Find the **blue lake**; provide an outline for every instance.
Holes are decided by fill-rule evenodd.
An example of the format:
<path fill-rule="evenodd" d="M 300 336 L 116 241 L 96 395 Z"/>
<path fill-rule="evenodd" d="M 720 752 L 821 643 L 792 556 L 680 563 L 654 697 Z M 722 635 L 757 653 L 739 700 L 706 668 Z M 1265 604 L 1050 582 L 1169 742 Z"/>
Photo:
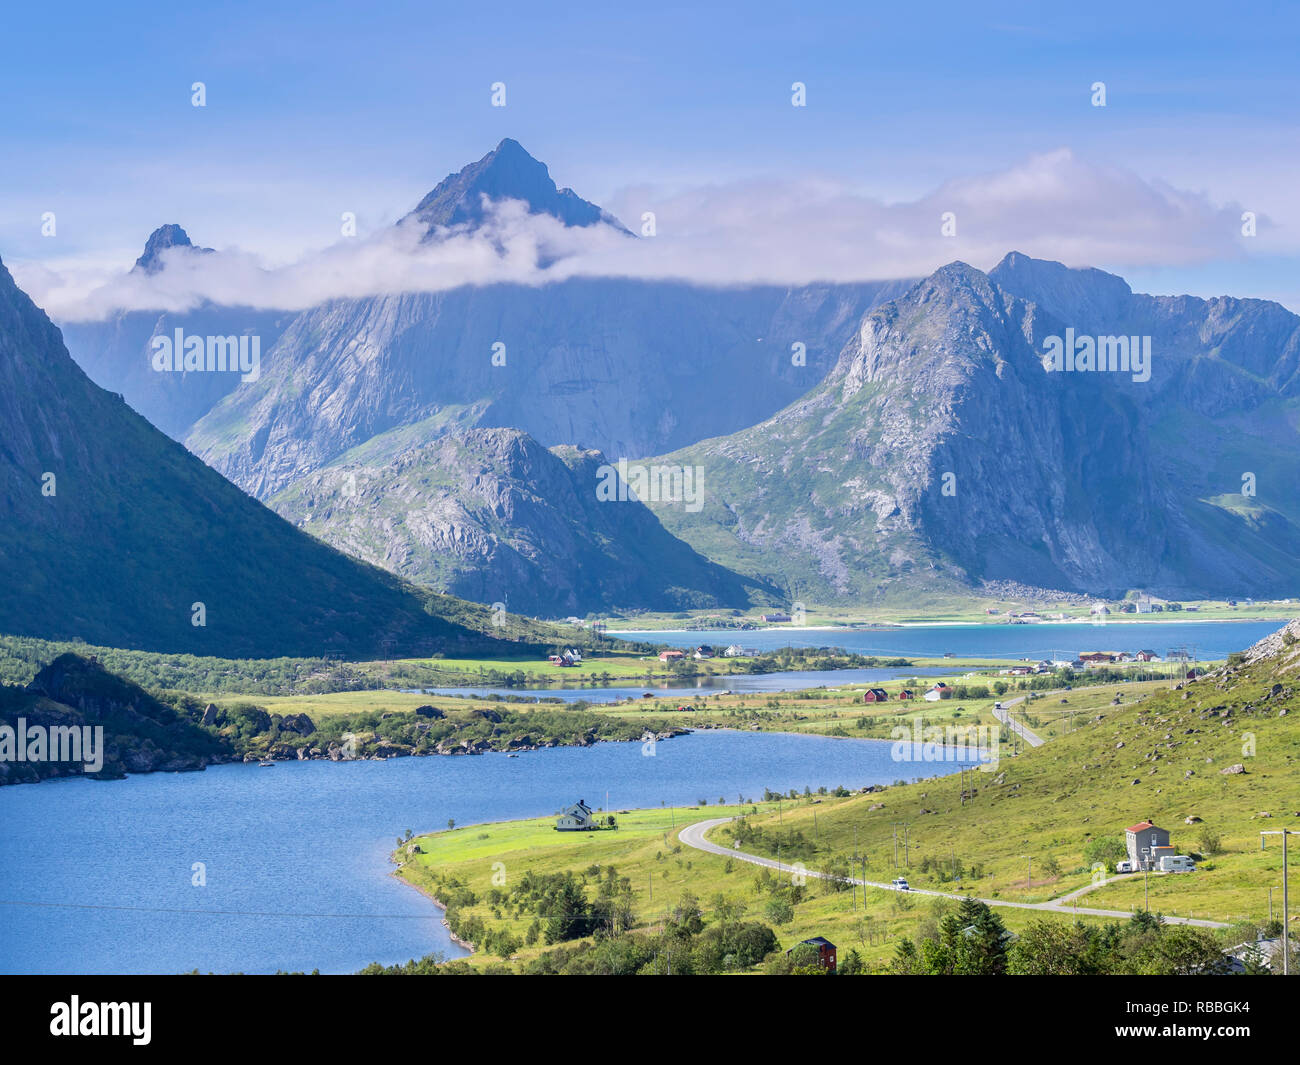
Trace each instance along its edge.
<path fill-rule="evenodd" d="M 958 763 L 895 764 L 889 742 L 775 734 L 704 731 L 657 744 L 652 758 L 636 742 L 469 757 L 430 757 L 336 763 L 320 761 L 214 767 L 198 773 L 141 775 L 110 783 L 74 780 L 0 788 L 0 973 L 274 972 L 278 969 L 350 973 L 372 961 L 395 963 L 438 950 L 451 957 L 464 952 L 450 943 L 439 912 L 426 898 L 392 878 L 388 856 L 406 829 L 422 832 L 445 826 L 449 817 L 462 825 L 546 814 L 579 797 L 613 810 L 664 805 L 665 826 L 708 816 L 708 809 L 683 810 L 697 801 L 761 797 L 761 791 L 863 785 L 954 772 Z M 205 865 L 206 887 L 192 885 L 194 862 Z"/>
<path fill-rule="evenodd" d="M 1284 621 L 1129 622 L 1112 619 L 1102 624 L 1074 623 L 935 625 L 896 628 L 830 631 L 789 626 L 751 631 L 723 630 L 695 631 L 620 631 L 609 635 L 631 640 L 643 640 L 682 648 L 735 644 L 763 651 L 785 646 L 808 647 L 832 646 L 863 654 L 890 656 L 938 657 L 948 652 L 962 658 L 1036 659 L 1072 657 L 1084 650 L 1128 651 L 1154 649 L 1163 659 L 1169 649 L 1182 646 L 1193 647 L 1201 660 L 1224 658 L 1282 627 Z"/>

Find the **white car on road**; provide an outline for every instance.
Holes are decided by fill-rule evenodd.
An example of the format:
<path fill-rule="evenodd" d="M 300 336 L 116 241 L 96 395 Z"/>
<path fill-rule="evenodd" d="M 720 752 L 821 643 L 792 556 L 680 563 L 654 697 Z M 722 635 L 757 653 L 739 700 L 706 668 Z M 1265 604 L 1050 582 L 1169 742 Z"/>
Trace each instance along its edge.
<path fill-rule="evenodd" d="M 899 877 L 893 880 L 891 886 L 895 889 L 901 891 L 909 891 L 910 887 L 906 878 Z"/>

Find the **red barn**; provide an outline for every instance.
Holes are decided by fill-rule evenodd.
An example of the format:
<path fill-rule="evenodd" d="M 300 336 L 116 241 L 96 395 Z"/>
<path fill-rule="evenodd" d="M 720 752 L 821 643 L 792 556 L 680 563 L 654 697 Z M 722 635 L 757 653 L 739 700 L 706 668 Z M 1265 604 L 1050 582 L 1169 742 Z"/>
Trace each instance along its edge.
<path fill-rule="evenodd" d="M 836 973 L 837 961 L 837 949 L 835 945 L 824 937 L 819 936 L 802 941 L 799 945 L 809 945 L 817 948 L 819 965 L 831 974 Z M 790 954 L 794 948 L 785 953 Z"/>
<path fill-rule="evenodd" d="M 879 688 L 872 688 L 863 693 L 863 703 L 887 702 L 889 697 L 887 692 L 883 689 Z"/>

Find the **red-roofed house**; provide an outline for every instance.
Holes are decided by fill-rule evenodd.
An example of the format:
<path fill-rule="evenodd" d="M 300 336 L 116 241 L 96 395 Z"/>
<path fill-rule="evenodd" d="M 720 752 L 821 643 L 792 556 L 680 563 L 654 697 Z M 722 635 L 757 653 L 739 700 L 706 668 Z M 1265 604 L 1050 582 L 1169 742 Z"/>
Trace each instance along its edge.
<path fill-rule="evenodd" d="M 1172 854 L 1169 832 L 1156 826 L 1148 819 L 1126 828 L 1126 843 L 1129 859 L 1135 870 L 1154 868 L 1161 854 Z"/>

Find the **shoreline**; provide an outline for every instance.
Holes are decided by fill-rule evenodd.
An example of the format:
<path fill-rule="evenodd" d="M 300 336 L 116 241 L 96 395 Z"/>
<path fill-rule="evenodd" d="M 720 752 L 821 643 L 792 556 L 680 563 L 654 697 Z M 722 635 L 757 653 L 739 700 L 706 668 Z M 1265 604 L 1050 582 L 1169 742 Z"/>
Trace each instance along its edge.
<path fill-rule="evenodd" d="M 1205 617 L 1179 618 L 1145 616 L 1141 619 L 1108 615 L 1106 621 L 1099 623 L 1090 618 L 1073 618 L 1066 620 L 1042 620 L 1033 622 L 1009 623 L 1005 621 L 932 621 L 891 623 L 881 629 L 970 628 L 1039 628 L 1049 626 L 1089 626 L 1099 628 L 1120 624 L 1132 625 L 1257 623 L 1262 622 L 1285 624 L 1294 619 L 1291 615 L 1220 618 Z M 606 630 L 607 636 L 631 633 L 684 635 L 694 633 L 704 634 L 736 631 L 749 633 L 802 632 L 859 633 L 873 629 L 850 625 L 822 626 L 806 626 L 768 627 L 746 630 L 674 629 L 636 629 Z"/>
<path fill-rule="evenodd" d="M 331 758 L 324 754 L 301 757 L 267 755 L 249 755 L 214 760 L 199 766 L 184 768 L 160 768 L 134 772 L 123 772 L 121 776 L 103 777 L 82 773 L 64 773 L 30 779 L 0 781 L 0 788 L 44 784 L 59 781 L 87 780 L 104 784 L 117 783 L 135 777 L 168 774 L 178 775 L 205 772 L 210 768 L 227 767 L 261 767 L 261 761 L 292 765 L 315 763 L 340 764 L 386 762 L 397 760 L 437 757 L 477 757 L 496 754 L 506 756 L 540 752 L 551 749 L 588 748 L 607 743 L 644 743 L 644 736 L 624 739 L 598 738 L 589 743 L 542 743 L 518 747 L 412 751 L 395 754 Z M 666 723 L 663 729 L 655 733 L 655 742 L 666 741 L 703 730 L 716 731 L 706 726 L 691 726 Z"/>
<path fill-rule="evenodd" d="M 447 933 L 450 940 L 467 951 L 467 957 L 477 953 L 475 946 L 471 943 L 458 937 L 450 928 L 446 916 L 447 907 L 427 889 L 400 876 L 400 867 L 389 875 L 418 892 L 435 905 L 444 914 L 439 923 L 447 929 Z M 456 959 L 446 959 L 450 961 Z"/>
<path fill-rule="evenodd" d="M 447 929 L 448 938 L 467 952 L 466 957 L 480 953 L 474 944 L 458 936 L 451 930 L 446 916 L 447 906 L 429 889 L 402 875 L 402 870 L 413 859 L 398 861 L 398 868 L 388 874 L 397 881 L 421 894 L 443 913 L 440 923 Z M 932 763 L 956 768 L 902 781 L 902 787 L 954 777 L 961 766 L 974 769 L 980 769 L 997 763 L 986 761 L 969 763 L 945 758 Z M 478 829 L 498 825 L 507 825 L 537 820 L 555 816 L 555 811 L 528 816 L 503 818 L 456 825 L 456 830 Z M 895 781 L 887 783 L 860 784 L 850 789 L 850 797 L 882 794 L 900 785 Z M 803 733 L 780 733 L 787 736 L 845 740 L 858 743 L 895 744 L 903 741 L 874 737 L 826 737 Z M 433 836 L 443 833 L 441 828 L 415 833 L 408 842 L 412 843 L 424 836 Z M 656 811 L 651 807 L 634 807 L 628 810 L 619 810 L 620 814 L 633 812 Z M 707 731 L 727 731 L 746 735 L 747 729 L 718 728 Z M 403 852 L 407 843 L 392 852 L 393 857 Z M 944 745 L 944 751 L 953 751 L 962 749 Z M 681 809 L 694 808 L 694 804 L 683 803 Z M 678 831 L 689 826 L 685 822 Z M 757 804 L 761 800 L 750 800 Z M 450 957 L 447 961 L 458 960 Z"/>

